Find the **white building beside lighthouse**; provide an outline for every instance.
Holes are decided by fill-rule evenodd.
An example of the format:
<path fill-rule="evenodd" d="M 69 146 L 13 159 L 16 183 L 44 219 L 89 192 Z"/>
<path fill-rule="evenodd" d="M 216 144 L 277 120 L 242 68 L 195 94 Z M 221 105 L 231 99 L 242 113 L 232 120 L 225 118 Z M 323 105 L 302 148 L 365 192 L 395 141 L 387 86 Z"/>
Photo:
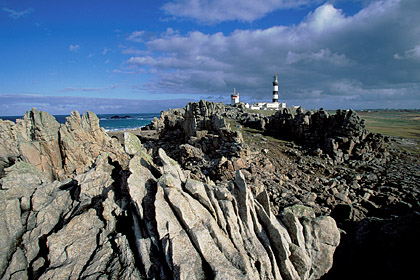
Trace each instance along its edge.
<path fill-rule="evenodd" d="M 236 92 L 236 89 L 234 89 L 234 91 L 232 95 L 231 96 L 231 104 L 232 106 L 239 103 L 239 93 Z"/>

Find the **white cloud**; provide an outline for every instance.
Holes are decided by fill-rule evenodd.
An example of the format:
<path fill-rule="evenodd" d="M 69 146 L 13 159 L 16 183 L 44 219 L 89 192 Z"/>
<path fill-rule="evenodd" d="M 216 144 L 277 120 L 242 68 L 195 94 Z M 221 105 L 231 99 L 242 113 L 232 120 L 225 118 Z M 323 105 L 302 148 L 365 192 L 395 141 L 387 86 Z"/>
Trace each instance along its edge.
<path fill-rule="evenodd" d="M 127 40 L 135 42 L 143 42 L 144 40 L 143 35 L 144 37 L 145 31 L 135 31 L 131 33 L 127 38 Z"/>
<path fill-rule="evenodd" d="M 291 26 L 274 26 L 266 29 L 246 30 L 237 30 L 229 34 L 218 33 L 210 34 L 196 31 L 183 35 L 178 33 L 166 34 L 145 41 L 146 50 L 141 54 L 130 57 L 125 62 L 131 67 L 135 66 L 154 74 L 149 84 L 145 85 L 151 92 L 159 90 L 172 93 L 198 93 L 210 95 L 228 94 L 235 86 L 240 92 L 244 100 L 267 100 L 271 93 L 271 80 L 274 72 L 278 72 L 280 85 L 280 97 L 285 100 L 299 100 L 303 103 L 315 99 L 328 104 L 352 101 L 355 106 L 364 106 L 366 96 L 379 97 L 382 88 L 385 97 L 404 98 L 403 103 L 413 99 L 419 106 L 420 92 L 415 90 L 419 82 L 420 72 L 417 62 L 419 57 L 420 19 L 414 11 L 420 6 L 418 0 L 384 0 L 373 1 L 358 13 L 352 16 L 345 16 L 341 10 L 335 8 L 330 4 L 324 4 L 308 14 L 301 23 Z M 405 94 L 396 94 L 399 90 Z"/>
<path fill-rule="evenodd" d="M 413 48 L 405 51 L 403 55 L 395 54 L 394 53 L 394 58 L 397 59 L 415 59 L 419 60 L 420 58 L 420 45 L 417 45 Z"/>
<path fill-rule="evenodd" d="M 73 52 L 77 52 L 80 48 L 80 46 L 76 44 L 77 45 L 69 45 L 69 51 Z"/>
<path fill-rule="evenodd" d="M 8 13 L 10 18 L 17 19 L 21 18 L 22 17 L 26 16 L 30 14 L 34 11 L 32 8 L 28 8 L 28 9 L 22 11 L 18 11 L 4 7 L 2 10 Z"/>
<path fill-rule="evenodd" d="M 172 0 L 165 4 L 162 8 L 167 14 L 177 17 L 184 17 L 193 19 L 205 23 L 215 23 L 225 21 L 237 20 L 242 21 L 251 22 L 262 17 L 271 12 L 278 9 L 284 9 L 295 8 L 320 3 L 320 0 L 231 0 L 227 1 L 223 0 Z"/>
<path fill-rule="evenodd" d="M 346 23 L 346 19 L 342 12 L 343 11 L 339 9 L 335 9 L 332 4 L 326 4 L 317 8 L 314 12 L 309 14 L 306 18 L 306 24 L 313 30 L 317 32 L 321 32 L 326 29 L 333 28 L 338 28 Z"/>

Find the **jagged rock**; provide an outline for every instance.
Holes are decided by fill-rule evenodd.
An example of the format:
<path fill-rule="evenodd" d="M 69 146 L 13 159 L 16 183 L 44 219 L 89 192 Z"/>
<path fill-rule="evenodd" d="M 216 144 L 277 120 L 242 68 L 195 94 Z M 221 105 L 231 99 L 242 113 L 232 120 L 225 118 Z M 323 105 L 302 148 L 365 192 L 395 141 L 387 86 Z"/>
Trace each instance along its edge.
<path fill-rule="evenodd" d="M 363 153 L 370 152 L 378 153 L 380 155 L 383 151 L 383 145 L 377 143 L 382 143 L 381 136 L 374 134 L 370 134 L 365 128 L 364 120 L 359 117 L 353 110 L 337 110 L 336 114 L 330 115 L 322 109 L 315 112 L 304 112 L 300 109 L 293 113 L 288 109 L 284 109 L 283 111 L 279 111 L 273 116 L 267 120 L 266 131 L 271 134 L 282 138 L 296 141 L 308 145 L 314 150 L 321 149 L 335 159 L 337 163 L 341 163 L 345 160 L 347 160 L 353 155 L 359 158 Z"/>
<path fill-rule="evenodd" d="M 218 164 L 223 157 L 229 159 L 242 156 L 244 145 L 242 135 L 240 131 L 230 129 L 230 125 L 226 120 L 226 116 L 229 115 L 239 117 L 239 112 L 244 113 L 243 108 L 227 107 L 221 103 L 216 103 L 203 100 L 199 102 L 194 102 L 188 103 L 184 109 L 176 110 L 171 110 L 161 113 L 161 118 L 153 121 L 150 128 L 159 129 L 160 133 L 160 143 L 164 143 L 155 147 L 155 154 L 159 148 L 162 148 L 173 158 L 180 161 L 183 168 L 191 172 L 191 176 L 199 180 L 207 180 L 208 177 L 213 180 L 224 179 L 232 179 L 234 176 L 234 172 L 231 168 L 220 170 Z"/>
<path fill-rule="evenodd" d="M 204 183 L 189 178 L 187 172 L 160 147 L 152 159 L 136 136 L 125 134 L 125 148 L 109 138 L 99 126 L 95 115 L 89 112 L 81 117 L 78 113 L 72 113 L 65 124 L 60 126 L 43 124 L 42 118 L 52 122 L 48 116 L 34 117 L 32 122 L 21 120 L 20 132 L 15 134 L 18 124 L 1 123 L 5 130 L 4 145 L 17 153 L 4 155 L 5 174 L 0 180 L 0 206 L 5 214 L 0 219 L 0 278 L 59 279 L 111 278 L 116 279 L 201 279 L 205 278 L 226 279 L 317 279 L 327 272 L 332 263 L 332 257 L 339 241 L 339 231 L 333 219 L 328 217 L 315 217 L 313 210 L 303 206 L 295 206 L 284 210 L 280 219 L 273 214 L 267 192 L 261 185 L 249 187 L 249 183 L 241 171 L 236 169 L 248 168 L 249 162 L 240 157 L 232 158 L 233 151 L 241 148 L 241 135 L 228 129 L 222 117 L 224 107 L 204 102 L 186 108 L 185 113 L 190 122 L 180 122 L 181 115 L 165 119 L 185 136 L 197 129 L 189 145 L 182 146 L 185 151 L 198 158 L 203 156 L 195 145 L 211 143 L 212 147 L 225 148 L 226 152 L 214 151 L 220 158 L 204 158 L 204 163 L 218 164 L 235 177 L 232 181 L 215 184 L 209 180 Z M 29 157 L 23 157 L 14 141 L 26 137 L 25 141 L 18 142 L 33 147 L 42 147 L 35 152 L 49 164 L 35 165 Z M 265 168 L 267 173 L 274 173 L 271 161 L 260 159 L 258 168 Z M 58 147 L 61 163 L 55 166 L 45 159 L 56 155 L 54 147 Z M 39 144 L 40 139 L 49 139 L 51 146 Z M 304 176 L 300 170 L 292 178 Z M 32 134 L 22 133 L 36 129 Z M 38 135 L 31 138 L 27 135 Z"/>
<path fill-rule="evenodd" d="M 64 173 L 68 174 L 84 172 L 95 160 L 98 155 L 102 152 L 107 152 L 112 160 L 118 160 L 123 165 L 127 165 L 127 157 L 119 143 L 114 139 L 109 137 L 106 133 L 104 129 L 99 126 L 99 120 L 95 114 L 89 111 L 81 116 L 80 116 L 78 112 L 72 112 L 70 116 L 65 120 L 67 120 L 65 124 L 60 126 L 60 146 L 63 156 L 63 165 Z"/>
<path fill-rule="evenodd" d="M 235 183 L 228 187 L 207 185 L 190 179 L 186 180 L 182 171 L 177 163 L 168 157 L 161 148 L 158 153 L 162 164 L 161 172 L 152 174 L 146 167 L 140 164 L 141 160 L 137 155 L 130 162 L 131 175 L 128 181 L 130 192 L 138 212 L 133 216 L 136 220 L 137 246 L 148 277 L 167 278 L 165 267 L 169 268 L 175 279 L 200 279 L 206 274 L 218 279 L 317 279 L 331 267 L 332 253 L 326 244 L 334 248 L 338 245 L 339 235 L 338 230 L 333 220 L 309 216 L 304 224 L 308 236 L 304 236 L 303 226 L 298 227 L 296 223 L 301 223 L 297 219 L 289 224 L 289 227 L 297 227 L 293 234 L 301 236 L 302 241 L 300 245 L 293 244 L 289 229 L 261 206 L 245 183 L 245 179 L 239 170 L 236 175 Z M 161 262 L 148 257 L 147 251 L 160 250 L 155 256 L 161 258 Z M 326 229 L 322 240 L 318 240 L 319 229 Z M 316 250 L 328 255 L 322 260 Z M 147 193 L 140 190 L 156 193 L 146 199 Z M 149 225 L 147 231 L 141 228 L 142 224 Z M 157 224 L 150 222 L 156 218 Z M 184 254 L 179 254 L 179 250 L 183 250 Z M 152 209 L 147 211 L 146 205 Z"/>
<path fill-rule="evenodd" d="M 17 120 L 16 124 L 9 121 L 0 121 L 0 138 L 2 142 L 0 150 L 0 158 L 4 167 L 9 166 L 19 159 L 31 163 L 46 174 L 52 179 L 56 178 L 62 165 L 59 143 L 59 137 L 58 130 L 60 125 L 52 116 L 45 112 L 40 112 L 34 109 L 25 114 L 23 120 Z"/>
<path fill-rule="evenodd" d="M 181 108 L 177 109 L 171 109 L 168 111 L 162 111 L 159 119 L 155 117 L 155 118 L 147 128 L 155 130 L 161 132 L 170 127 L 171 128 L 173 129 L 177 127 L 179 128 L 182 127 L 183 118 L 185 111 L 185 109 Z"/>
<path fill-rule="evenodd" d="M 197 130 L 202 130 L 213 131 L 218 131 L 222 128 L 226 127 L 224 120 L 221 115 L 225 110 L 225 106 L 221 103 L 216 103 L 203 100 L 199 102 L 192 102 L 187 104 L 185 111 L 183 126 L 183 131 L 186 137 L 195 136 Z"/>
<path fill-rule="evenodd" d="M 89 277 L 113 276 L 128 279 L 141 277 L 134 263 L 134 256 L 128 248 L 127 236 L 118 233 L 117 221 L 123 212 L 118 204 L 122 205 L 115 192 L 122 192 L 113 186 L 112 174 L 114 167 L 108 164 L 108 154 L 101 154 L 95 162 L 95 167 L 87 172 L 62 182 L 57 181 L 49 182 L 41 172 L 35 166 L 21 161 L 6 169 L 6 176 L 0 180 L 2 188 L 0 192 L 1 207 L 5 207 L 3 213 L 9 213 L 0 219 L 1 244 L 0 257 L 0 271 L 1 279 L 23 279 L 27 278 L 48 279 L 77 279 Z"/>
<path fill-rule="evenodd" d="M 216 134 L 207 127 L 202 130 L 196 129 L 194 136 L 187 140 L 183 136 L 183 113 L 178 120 L 177 129 L 161 138 L 159 144 L 171 157 L 178 159 L 184 169 L 189 169 L 191 178 L 203 180 L 208 176 L 216 182 L 234 178 L 236 169 L 241 169 L 246 176 L 246 181 L 257 198 L 265 193 L 256 189 L 257 182 L 263 186 L 267 193 L 269 209 L 276 214 L 281 214 L 283 208 L 297 203 L 312 207 L 317 215 L 332 214 L 340 228 L 347 232 L 352 224 L 368 217 L 391 217 L 403 215 L 420 210 L 419 195 L 419 185 L 416 175 L 419 170 L 419 162 L 417 154 L 407 152 L 406 148 L 418 146 L 416 141 L 385 137 L 371 133 L 364 129 L 364 122 L 351 110 L 329 113 L 323 110 L 308 113 L 302 109 L 292 109 L 282 110 L 272 117 L 264 118 L 234 107 L 225 106 L 223 117 L 230 118 L 226 123 L 230 123 L 235 130 L 242 130 L 238 122 L 245 126 L 261 129 L 258 125 L 259 120 L 265 120 L 265 130 L 258 134 L 244 130 L 245 142 L 237 155 L 230 153 L 240 141 L 231 141 L 223 136 L 229 132 L 229 125 Z M 214 207 L 220 226 L 226 228 L 226 219 L 222 218 L 218 208 Z M 218 190 L 217 199 L 232 197 L 231 192 Z M 290 248 L 292 255 L 303 256 L 301 248 L 296 245 Z M 303 261 L 299 266 L 298 275 L 305 274 L 308 262 Z M 277 141 L 271 137 L 265 137 L 267 133 L 284 140 L 292 140 L 296 142 Z M 180 144 L 190 145 L 195 151 L 182 148 L 178 149 Z M 200 161 L 200 151 L 210 160 Z M 168 144 L 179 139 L 183 139 L 180 143 Z M 379 243 L 378 239 L 372 238 L 372 244 Z M 283 129 L 272 130 L 277 125 Z M 212 192 L 208 196 L 212 202 Z M 301 256 L 295 259 L 305 260 Z M 267 210 L 267 202 L 263 208 Z"/>
<path fill-rule="evenodd" d="M 4 121 L 0 120 L 0 138 L 2 142 L 0 146 L 0 168 L 2 168 L 0 175 L 3 171 L 3 168 L 11 165 L 17 160 L 22 160 L 35 166 L 52 180 L 73 177 L 78 173 L 86 171 L 102 151 L 108 152 L 110 157 L 114 160 L 119 160 L 123 165 L 127 165 L 127 157 L 122 148 L 115 139 L 111 139 L 99 125 L 99 120 L 94 113 L 88 112 L 81 117 L 78 112 L 73 112 L 67 119 L 66 123 L 61 125 L 56 121 L 54 117 L 45 112 L 40 112 L 33 108 L 32 110 L 27 112 L 22 120 L 17 120 L 15 124 L 9 121 Z"/>

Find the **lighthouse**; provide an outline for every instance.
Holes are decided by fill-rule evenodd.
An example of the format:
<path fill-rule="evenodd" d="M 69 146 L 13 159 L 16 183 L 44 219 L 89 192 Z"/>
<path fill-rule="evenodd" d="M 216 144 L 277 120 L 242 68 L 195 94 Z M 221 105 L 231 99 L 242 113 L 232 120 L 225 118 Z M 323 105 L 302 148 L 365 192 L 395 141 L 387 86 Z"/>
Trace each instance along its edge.
<path fill-rule="evenodd" d="M 239 103 L 239 93 L 235 91 L 237 90 L 235 88 L 234 91 L 232 95 L 231 96 L 231 105 L 234 105 Z"/>
<path fill-rule="evenodd" d="M 278 101 L 278 80 L 277 73 L 274 74 L 273 89 L 273 103 L 277 103 Z"/>

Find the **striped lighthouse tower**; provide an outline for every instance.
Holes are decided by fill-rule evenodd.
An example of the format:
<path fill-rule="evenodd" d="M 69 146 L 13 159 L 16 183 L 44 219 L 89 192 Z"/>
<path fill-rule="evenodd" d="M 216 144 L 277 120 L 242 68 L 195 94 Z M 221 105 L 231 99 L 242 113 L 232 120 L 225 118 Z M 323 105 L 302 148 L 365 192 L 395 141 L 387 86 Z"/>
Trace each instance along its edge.
<path fill-rule="evenodd" d="M 278 101 L 278 80 L 277 73 L 274 74 L 273 89 L 273 103 L 277 103 Z"/>

